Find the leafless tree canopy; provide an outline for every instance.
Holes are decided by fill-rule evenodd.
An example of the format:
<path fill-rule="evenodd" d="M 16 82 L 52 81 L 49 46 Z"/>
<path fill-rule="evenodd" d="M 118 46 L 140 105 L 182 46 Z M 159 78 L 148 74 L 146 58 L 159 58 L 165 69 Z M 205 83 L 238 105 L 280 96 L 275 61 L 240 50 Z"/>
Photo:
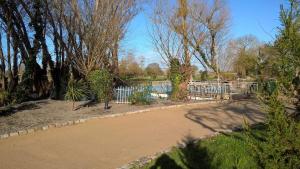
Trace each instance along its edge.
<path fill-rule="evenodd" d="M 178 34 L 174 31 L 173 27 L 172 18 L 172 14 L 175 13 L 175 6 L 172 6 L 169 1 L 164 1 L 160 0 L 153 4 L 157 7 L 154 8 L 153 14 L 151 18 L 153 25 L 151 30 L 150 31 L 150 35 L 151 35 L 154 47 L 161 56 L 166 63 L 169 64 L 169 61 L 173 58 L 177 58 L 183 60 L 182 55 L 183 45 L 182 47 L 181 39 Z M 165 12 L 168 11 L 170 12 Z"/>
<path fill-rule="evenodd" d="M 116 42 L 117 44 L 123 37 L 128 23 L 137 13 L 137 0 L 122 1 L 100 0 L 91 1 L 87 0 L 77 1 L 79 0 L 72 0 L 70 1 L 66 1 L 64 8 L 63 18 L 62 18 L 64 26 L 68 33 L 68 39 L 64 39 L 72 44 L 71 52 L 76 53 L 72 58 L 72 63 L 82 74 L 86 75 L 95 68 L 104 67 L 111 64 L 110 55 Z M 60 1 L 56 1 L 57 6 L 59 6 Z"/>
<path fill-rule="evenodd" d="M 159 52 L 164 58 L 177 57 L 182 58 L 194 56 L 203 66 L 203 67 L 211 69 L 217 72 L 217 60 L 219 48 L 226 37 L 230 16 L 224 1 L 220 0 L 207 1 L 201 0 L 186 1 L 186 8 L 181 8 L 180 5 L 183 0 L 179 0 L 176 6 L 168 5 L 165 0 L 164 2 L 157 0 L 155 11 L 154 13 L 152 37 L 154 44 Z M 188 47 L 189 55 L 183 53 L 185 40 L 188 42 Z M 185 22 L 181 22 L 184 18 Z"/>
<path fill-rule="evenodd" d="M 54 84 L 54 90 L 60 91 L 62 81 L 68 75 L 70 68 L 76 76 L 86 77 L 92 70 L 100 68 L 107 68 L 113 73 L 117 75 L 118 63 L 118 54 L 119 44 L 126 32 L 128 24 L 138 12 L 140 0 L 56 0 L 3 0 L 0 4 L 1 35 L 6 41 L 1 43 L 0 57 L 4 88 L 15 89 L 19 81 L 25 78 L 33 82 L 31 91 L 35 91 L 42 95 L 47 95 L 46 91 Z M 21 63 L 26 64 L 26 78 L 19 75 L 18 68 Z M 50 74 L 53 83 L 46 78 Z M 4 51 L 3 43 L 7 43 Z M 4 72 L 8 69 L 8 75 Z"/>

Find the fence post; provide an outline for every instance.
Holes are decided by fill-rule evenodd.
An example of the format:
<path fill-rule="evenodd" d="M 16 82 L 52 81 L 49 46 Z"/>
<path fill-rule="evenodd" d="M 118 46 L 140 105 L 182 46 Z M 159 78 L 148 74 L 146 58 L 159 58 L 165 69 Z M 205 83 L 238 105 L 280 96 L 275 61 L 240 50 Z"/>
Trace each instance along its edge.
<path fill-rule="evenodd" d="M 116 103 L 118 104 L 119 96 L 119 90 L 118 92 L 119 87 L 117 88 L 116 89 L 116 93 L 117 91 L 116 95 L 116 99 L 117 99 Z"/>
<path fill-rule="evenodd" d="M 121 103 L 125 102 L 124 101 L 124 87 L 122 87 L 121 94 Z"/>

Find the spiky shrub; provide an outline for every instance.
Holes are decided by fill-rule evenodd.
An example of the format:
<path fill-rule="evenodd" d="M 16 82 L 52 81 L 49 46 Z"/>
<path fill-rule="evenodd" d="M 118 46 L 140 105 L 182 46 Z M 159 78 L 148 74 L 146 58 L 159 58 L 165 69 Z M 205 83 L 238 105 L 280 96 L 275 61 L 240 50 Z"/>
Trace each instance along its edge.
<path fill-rule="evenodd" d="M 278 88 L 273 86 L 273 81 L 271 86 L 271 83 L 264 86 L 270 86 L 265 88 L 267 91 L 260 95 L 260 99 L 264 106 L 267 113 L 266 124 L 266 133 L 258 139 L 252 131 L 250 127 L 246 127 L 249 141 L 250 145 L 254 151 L 253 153 L 258 163 L 261 168 L 284 169 L 298 169 L 300 165 L 300 130 L 299 125 L 297 126 L 293 118 L 289 116 L 283 104 L 278 98 Z"/>
<path fill-rule="evenodd" d="M 88 93 L 88 89 L 86 84 L 81 80 L 78 81 L 73 79 L 70 79 L 68 83 L 67 90 L 65 95 L 65 99 L 67 100 L 71 100 L 72 102 L 72 110 L 75 110 L 75 102 L 78 101 L 79 101 L 85 97 Z"/>
<path fill-rule="evenodd" d="M 300 9 L 299 2 L 295 0 L 289 0 L 289 8 L 286 9 L 281 6 L 280 15 L 280 19 L 282 26 L 278 35 L 274 43 L 274 49 L 276 50 L 274 66 L 276 71 L 274 73 L 276 76 L 276 81 L 264 83 L 259 97 L 264 106 L 266 111 L 268 114 L 266 120 L 266 133 L 259 139 L 255 138 L 251 130 L 247 126 L 250 144 L 253 148 L 256 157 L 261 168 L 282 169 L 299 169 L 300 163 L 300 131 L 299 122 L 295 124 L 295 120 L 287 111 L 285 105 L 287 104 L 286 100 L 296 96 L 293 94 L 292 82 L 299 69 L 300 36 L 299 31 L 300 26 L 299 23 L 300 15 L 299 11 Z"/>
<path fill-rule="evenodd" d="M 106 69 L 101 69 L 103 70 L 96 70 L 91 72 L 88 76 L 88 81 L 91 88 L 95 95 L 97 96 L 99 102 L 100 101 L 106 101 L 111 99 L 113 82 L 113 78 L 110 72 Z"/>

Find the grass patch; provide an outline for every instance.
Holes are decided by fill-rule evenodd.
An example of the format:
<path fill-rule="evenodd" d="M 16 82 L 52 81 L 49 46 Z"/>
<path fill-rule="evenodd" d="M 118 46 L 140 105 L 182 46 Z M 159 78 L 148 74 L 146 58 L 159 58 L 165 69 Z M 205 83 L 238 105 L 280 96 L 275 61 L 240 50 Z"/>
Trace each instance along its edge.
<path fill-rule="evenodd" d="M 223 134 L 215 137 L 200 141 L 194 141 L 194 139 L 188 136 L 183 141 L 186 146 L 181 148 L 174 148 L 171 152 L 162 155 L 145 166 L 141 169 L 202 169 L 206 168 L 217 169 L 232 169 L 236 168 L 241 169 L 246 169 L 259 168 L 255 159 L 252 155 L 251 150 L 247 142 L 247 138 L 243 132 L 235 132 L 230 134 Z M 260 125 L 261 126 L 256 126 L 255 134 L 258 139 L 264 134 L 264 126 Z"/>

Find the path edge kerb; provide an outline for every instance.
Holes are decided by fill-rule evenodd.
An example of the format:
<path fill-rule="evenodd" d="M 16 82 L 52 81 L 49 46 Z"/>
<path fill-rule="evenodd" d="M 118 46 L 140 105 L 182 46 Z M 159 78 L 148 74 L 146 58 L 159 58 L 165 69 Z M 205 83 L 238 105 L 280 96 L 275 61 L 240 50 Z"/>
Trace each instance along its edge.
<path fill-rule="evenodd" d="M 62 127 L 75 125 L 79 124 L 84 123 L 91 120 L 100 119 L 111 118 L 124 116 L 136 114 L 143 113 L 155 110 L 159 110 L 175 108 L 180 107 L 196 105 L 209 104 L 217 104 L 221 102 L 219 101 L 214 100 L 212 101 L 207 101 L 192 103 L 176 104 L 178 105 L 163 106 L 148 108 L 140 110 L 126 112 L 124 113 L 119 113 L 106 115 L 102 115 L 94 117 L 83 118 L 81 119 L 64 122 L 60 123 L 56 123 L 47 125 L 40 127 L 35 127 L 28 129 L 21 130 L 14 132 L 2 134 L 0 136 L 0 140 L 9 138 L 10 137 L 21 136 L 34 133 L 39 131 L 43 131 L 47 130 L 51 128 L 58 128 Z"/>

